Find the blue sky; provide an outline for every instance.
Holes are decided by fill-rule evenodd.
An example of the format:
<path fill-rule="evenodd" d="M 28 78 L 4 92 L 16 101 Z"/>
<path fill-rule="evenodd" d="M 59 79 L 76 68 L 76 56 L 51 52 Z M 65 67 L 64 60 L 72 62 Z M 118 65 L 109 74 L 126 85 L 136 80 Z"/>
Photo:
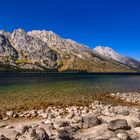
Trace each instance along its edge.
<path fill-rule="evenodd" d="M 56 33 L 65 38 L 70 38 L 86 45 L 93 48 L 98 45 L 110 46 L 119 53 L 127 56 L 131 56 L 140 60 L 140 0 L 0 0 L 0 6 L 1 4 L 0 13 L 0 29 L 3 29 L 7 31 L 11 31 L 17 28 L 22 28 L 26 30 L 26 31 L 36 29 L 41 29 L 51 30 Z"/>

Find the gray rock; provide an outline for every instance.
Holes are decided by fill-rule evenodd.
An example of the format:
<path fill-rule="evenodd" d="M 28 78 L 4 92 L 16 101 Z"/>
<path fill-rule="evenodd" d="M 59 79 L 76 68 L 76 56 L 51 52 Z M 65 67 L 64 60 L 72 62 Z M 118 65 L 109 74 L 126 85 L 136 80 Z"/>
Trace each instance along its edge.
<path fill-rule="evenodd" d="M 13 118 L 18 118 L 20 116 L 16 113 L 14 113 L 13 116 Z"/>
<path fill-rule="evenodd" d="M 72 119 L 72 123 L 82 123 L 83 119 L 82 116 L 76 116 Z"/>
<path fill-rule="evenodd" d="M 115 113 L 114 106 L 111 106 L 109 109 L 110 114 L 111 113 Z"/>
<path fill-rule="evenodd" d="M 50 119 L 51 119 L 55 118 L 55 114 L 53 113 L 49 113 L 47 118 Z"/>
<path fill-rule="evenodd" d="M 128 130 L 126 129 L 130 129 L 129 128 L 127 121 L 124 119 L 115 119 L 117 120 L 113 120 L 109 122 L 108 127 L 109 130 L 114 131 L 121 129 Z"/>
<path fill-rule="evenodd" d="M 42 128 L 37 128 L 36 131 L 36 137 L 35 135 L 36 140 L 49 140 L 49 137 L 45 130 Z"/>
<path fill-rule="evenodd" d="M 17 115 L 19 115 L 19 117 L 24 117 L 24 115 L 25 114 L 21 113 Z"/>
<path fill-rule="evenodd" d="M 45 124 L 45 128 L 48 130 L 52 130 L 55 129 L 55 128 L 51 120 L 47 120 L 43 122 Z"/>
<path fill-rule="evenodd" d="M 66 118 L 69 119 L 71 119 L 75 116 L 74 112 L 72 112 L 68 114 Z"/>
<path fill-rule="evenodd" d="M 41 110 L 37 110 L 37 114 L 39 115 L 40 114 L 45 113 L 46 110 L 44 109 L 39 109 Z"/>
<path fill-rule="evenodd" d="M 37 116 L 37 114 L 36 110 L 31 110 L 30 109 L 29 114 L 33 117 Z"/>
<path fill-rule="evenodd" d="M 104 107 L 101 113 L 105 115 L 106 116 L 111 116 L 111 113 L 109 111 L 109 106 L 107 105 L 105 106 Z"/>
<path fill-rule="evenodd" d="M 51 107 L 47 107 L 46 111 L 45 112 L 49 114 L 50 113 L 52 113 L 52 109 L 54 108 Z"/>
<path fill-rule="evenodd" d="M 67 126 L 63 128 L 63 130 L 70 134 L 74 135 L 77 131 L 79 128 L 77 127 L 71 126 Z"/>
<path fill-rule="evenodd" d="M 13 128 L 11 131 L 12 135 L 10 135 L 10 139 L 13 140 L 17 140 L 19 136 L 20 138 L 21 134 L 15 130 Z"/>
<path fill-rule="evenodd" d="M 82 114 L 84 114 L 88 113 L 89 110 L 88 107 L 85 106 L 83 110 L 82 109 Z"/>
<path fill-rule="evenodd" d="M 12 117 L 14 114 L 14 112 L 12 111 L 7 111 L 6 114 L 7 116 Z"/>
<path fill-rule="evenodd" d="M 37 123 L 34 123 L 30 124 L 32 128 L 36 128 L 40 125 Z"/>
<path fill-rule="evenodd" d="M 6 123 L 2 122 L 0 124 L 0 128 L 6 127 L 8 125 Z"/>
<path fill-rule="evenodd" d="M 95 140 L 107 140 L 112 137 L 116 136 L 114 133 L 114 132 L 107 130 L 103 133 L 105 134 L 100 135 L 95 138 Z M 102 132 L 102 129 L 101 130 Z"/>
<path fill-rule="evenodd" d="M 47 118 L 48 116 L 48 114 L 47 113 L 43 113 L 38 115 L 41 116 L 43 118 Z"/>
<path fill-rule="evenodd" d="M 7 138 L 3 135 L 0 135 L 0 140 L 11 140 Z"/>
<path fill-rule="evenodd" d="M 69 126 L 70 122 L 68 120 L 62 119 L 55 119 L 53 123 L 54 123 L 54 127 L 57 128 Z"/>
<path fill-rule="evenodd" d="M 72 119 L 71 124 L 72 126 L 76 127 L 76 126 L 80 128 L 82 128 L 83 123 L 83 119 L 82 116 L 77 116 L 76 118 L 76 116 Z"/>
<path fill-rule="evenodd" d="M 130 140 L 130 138 L 127 132 L 123 131 L 118 131 L 117 133 L 117 137 L 121 139 L 122 140 Z"/>
<path fill-rule="evenodd" d="M 49 119 L 46 120 L 42 122 L 47 125 L 49 124 L 52 124 L 52 121 Z"/>
<path fill-rule="evenodd" d="M 29 137 L 36 137 L 37 134 L 35 129 L 30 129 L 28 133 Z"/>
<path fill-rule="evenodd" d="M 71 124 L 73 126 L 79 126 L 77 127 L 82 128 L 83 123 L 83 119 L 82 116 L 77 116 L 76 118 L 76 116 L 72 119 Z"/>
<path fill-rule="evenodd" d="M 49 140 L 49 136 L 48 135 L 44 129 L 40 127 L 41 128 L 38 128 L 34 129 L 36 128 L 30 129 L 29 130 L 25 135 L 26 139 L 29 140 L 27 139 L 32 140 Z"/>
<path fill-rule="evenodd" d="M 76 112 L 78 108 L 75 106 L 73 106 L 69 108 L 68 111 L 69 113 Z"/>
<path fill-rule="evenodd" d="M 9 125 L 4 128 L 8 129 L 13 129 L 14 127 Z"/>
<path fill-rule="evenodd" d="M 70 134 L 64 130 L 58 130 L 57 135 L 55 140 L 73 140 L 73 137 L 70 135 L 72 134 Z"/>
<path fill-rule="evenodd" d="M 3 118 L 4 121 L 8 120 L 8 117 L 7 116 Z"/>
<path fill-rule="evenodd" d="M 99 118 L 101 124 L 106 123 L 107 125 L 108 122 L 102 118 Z"/>
<path fill-rule="evenodd" d="M 131 120 L 131 125 L 133 128 L 140 127 L 140 121 Z"/>
<path fill-rule="evenodd" d="M 88 114 L 84 116 L 83 119 L 83 128 L 88 128 L 96 126 L 100 124 L 100 119 L 99 121 L 98 117 L 93 114 Z"/>
<path fill-rule="evenodd" d="M 119 115 L 128 116 L 130 113 L 130 111 L 126 110 L 116 113 Z"/>
<path fill-rule="evenodd" d="M 93 104 L 92 102 L 92 106 L 100 105 L 101 103 L 101 102 L 97 100 L 95 101 L 94 102 Z"/>
<path fill-rule="evenodd" d="M 26 138 L 27 137 L 22 135 L 18 137 L 18 140 L 29 140 Z"/>
<path fill-rule="evenodd" d="M 97 107 L 96 105 L 96 110 L 97 112 L 95 113 L 100 114 L 102 112 L 102 108 L 99 104 Z"/>
<path fill-rule="evenodd" d="M 107 139 L 103 136 L 99 136 L 93 139 L 92 138 L 88 140 L 109 140 Z"/>
<path fill-rule="evenodd" d="M 122 140 L 120 138 L 116 137 L 113 137 L 109 138 L 109 140 Z"/>
<path fill-rule="evenodd" d="M 25 125 L 23 127 L 22 125 L 20 132 L 22 133 L 20 134 L 24 134 L 27 130 L 28 132 L 29 128 L 31 128 L 31 126 Z"/>
<path fill-rule="evenodd" d="M 131 139 L 132 140 L 137 140 L 138 136 L 139 138 L 139 134 L 136 130 L 135 132 L 135 128 L 133 129 L 132 129 L 126 132 L 129 134 L 129 135 Z"/>

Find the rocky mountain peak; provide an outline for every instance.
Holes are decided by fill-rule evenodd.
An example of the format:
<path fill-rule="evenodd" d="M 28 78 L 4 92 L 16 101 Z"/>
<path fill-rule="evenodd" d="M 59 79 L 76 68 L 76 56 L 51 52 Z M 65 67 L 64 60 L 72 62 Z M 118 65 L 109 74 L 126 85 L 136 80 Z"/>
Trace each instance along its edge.
<path fill-rule="evenodd" d="M 115 60 L 123 63 L 124 61 L 123 60 L 123 56 L 122 56 L 118 53 L 113 50 L 112 48 L 108 47 L 101 46 L 97 46 L 94 50 L 99 53 L 109 58 L 111 58 Z"/>
<path fill-rule="evenodd" d="M 22 29 L 16 29 L 11 33 L 11 37 L 13 40 L 15 36 L 21 37 L 22 35 L 22 37 L 26 35 L 26 32 Z"/>
<path fill-rule="evenodd" d="M 10 35 L 10 33 L 3 30 L 0 30 L 0 35 L 5 35 L 3 36 L 9 37 Z"/>
<path fill-rule="evenodd" d="M 123 63 L 131 67 L 136 68 L 140 68 L 140 62 L 139 61 L 134 59 L 135 58 L 128 57 L 121 55 L 113 50 L 112 48 L 108 47 L 101 46 L 97 46 L 94 50 L 99 53 L 102 54 L 102 55 L 117 61 L 121 63 Z"/>

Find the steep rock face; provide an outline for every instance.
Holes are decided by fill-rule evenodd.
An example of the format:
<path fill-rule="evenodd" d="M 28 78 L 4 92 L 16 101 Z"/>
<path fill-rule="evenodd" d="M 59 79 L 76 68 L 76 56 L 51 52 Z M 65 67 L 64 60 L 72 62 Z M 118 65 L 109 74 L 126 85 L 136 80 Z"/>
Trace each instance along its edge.
<path fill-rule="evenodd" d="M 127 57 L 123 56 L 114 51 L 112 48 L 100 46 L 97 46 L 94 50 L 100 54 L 108 58 L 110 58 L 117 61 L 127 65 L 133 68 L 137 68 L 140 69 L 140 62 L 139 61 L 134 59 L 135 58 Z"/>
<path fill-rule="evenodd" d="M 10 63 L 11 60 L 11 62 L 17 59 L 18 58 L 18 54 L 15 48 L 13 48 L 9 41 L 7 37 L 1 34 L 0 35 L 0 60 L 4 63 Z"/>
<path fill-rule="evenodd" d="M 69 39 L 64 39 L 59 36 L 51 31 L 47 31 L 43 30 L 42 31 L 38 30 L 27 32 L 21 29 L 17 29 L 12 32 L 13 33 L 6 32 L 2 30 L 0 32 L 0 64 L 5 64 L 9 66 L 7 67 L 13 66 L 18 69 L 22 70 L 26 69 L 29 70 L 43 70 L 47 71 L 49 70 L 54 71 L 52 70 L 59 71 L 82 71 L 95 72 L 100 71 L 104 72 L 104 71 L 108 72 L 115 71 L 135 71 L 129 67 L 114 60 L 108 58 L 100 54 L 84 45 L 78 43 Z M 8 56 L 8 61 L 3 61 L 7 59 Z"/>
<path fill-rule="evenodd" d="M 10 38 L 12 46 L 14 46 L 17 51 L 18 51 L 19 55 L 19 60 L 18 58 L 17 63 L 20 63 L 21 66 L 24 62 L 28 63 L 28 66 L 26 67 L 29 67 L 29 64 L 36 67 L 33 68 L 37 69 L 36 68 L 42 69 L 43 67 L 46 68 L 57 68 L 57 60 L 58 54 L 54 51 L 49 48 L 46 42 L 43 41 L 39 38 L 33 35 L 27 33 L 23 30 L 20 29 L 16 30 L 12 33 Z M 25 65 L 22 66 L 25 67 Z"/>
<path fill-rule="evenodd" d="M 43 41 L 44 42 L 46 42 L 48 47 L 54 50 L 55 50 L 60 53 L 61 57 L 62 56 L 69 54 L 77 55 L 77 53 L 79 57 L 84 57 L 82 58 L 89 57 L 89 53 L 88 55 L 87 52 L 88 48 L 87 47 L 76 42 L 69 39 L 64 39 L 57 35 L 51 31 L 46 31 L 42 30 L 44 31 L 36 31 L 28 32 L 29 35 L 32 36 L 36 37 Z M 79 53 L 81 54 L 78 54 Z"/>

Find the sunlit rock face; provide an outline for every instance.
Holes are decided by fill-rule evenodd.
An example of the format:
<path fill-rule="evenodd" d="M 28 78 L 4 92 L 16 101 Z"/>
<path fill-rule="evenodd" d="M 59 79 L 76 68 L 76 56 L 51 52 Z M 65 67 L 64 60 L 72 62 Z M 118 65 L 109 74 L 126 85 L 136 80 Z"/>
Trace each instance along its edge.
<path fill-rule="evenodd" d="M 120 62 L 124 63 L 124 57 L 119 54 L 113 50 L 113 49 L 109 47 L 97 46 L 94 50 L 100 53 L 105 56 L 113 59 Z"/>
<path fill-rule="evenodd" d="M 12 33 L 4 31 L 5 30 L 0 30 L 0 64 L 7 64 L 10 66 L 14 66 L 18 69 L 23 70 L 41 70 L 45 71 L 49 70 L 54 71 L 52 70 L 59 71 L 83 71 L 94 72 L 99 71 L 97 72 L 112 71 L 131 71 L 132 69 L 128 66 L 117 62 L 107 57 L 84 45 L 76 42 L 70 39 L 64 39 L 51 31 L 41 30 L 35 30 L 27 32 L 22 29 L 17 29 L 12 32 Z"/>
<path fill-rule="evenodd" d="M 112 48 L 108 47 L 101 46 L 97 46 L 94 50 L 99 53 L 102 54 L 102 55 L 108 57 L 106 58 L 110 58 L 117 61 L 125 64 L 133 68 L 139 68 L 140 70 L 140 62 L 139 61 L 134 59 L 134 58 L 123 56 L 113 50 Z"/>

